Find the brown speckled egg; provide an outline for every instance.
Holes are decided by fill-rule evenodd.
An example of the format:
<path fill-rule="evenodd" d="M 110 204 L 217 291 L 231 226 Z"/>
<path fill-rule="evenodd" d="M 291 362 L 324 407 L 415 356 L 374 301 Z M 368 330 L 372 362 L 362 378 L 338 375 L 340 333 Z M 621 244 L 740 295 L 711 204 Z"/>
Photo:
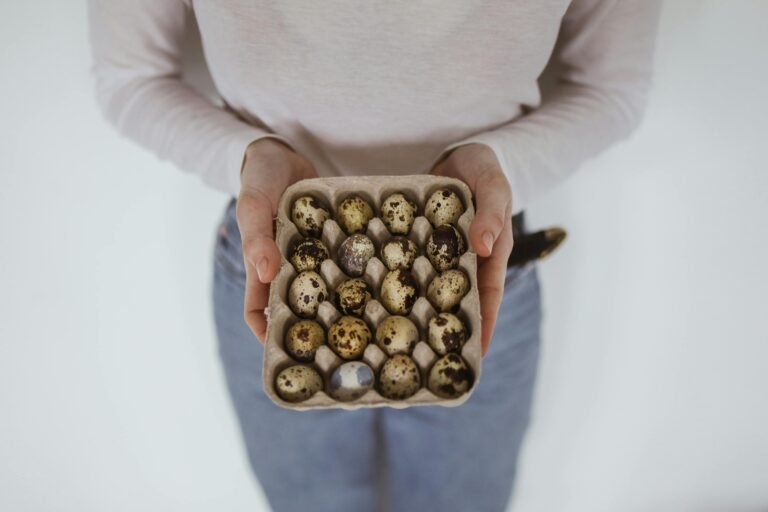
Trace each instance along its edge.
<path fill-rule="evenodd" d="M 337 254 L 338 263 L 343 272 L 352 277 L 358 277 L 364 274 L 367 263 L 370 258 L 374 256 L 375 250 L 374 244 L 366 235 L 360 234 L 354 234 L 345 239 L 339 247 Z"/>
<path fill-rule="evenodd" d="M 438 272 L 441 272 L 458 266 L 460 257 L 465 251 L 465 242 L 460 232 L 453 225 L 445 224 L 434 228 L 428 239 L 426 247 L 426 253 L 428 258 Z"/>
<path fill-rule="evenodd" d="M 407 315 L 413 306 L 417 298 L 417 284 L 415 279 L 410 271 L 401 269 L 390 271 L 385 275 L 381 286 L 380 295 L 382 305 L 392 314 L 403 315 Z"/>
<path fill-rule="evenodd" d="M 342 230 L 348 235 L 356 233 L 365 233 L 369 222 L 373 217 L 373 210 L 370 204 L 365 200 L 358 196 L 351 196 L 344 200 L 339 206 L 337 216 L 337 220 Z"/>
<path fill-rule="evenodd" d="M 288 402 L 301 402 L 310 398 L 323 387 L 323 381 L 321 376 L 314 368 L 303 365 L 295 365 L 282 370 L 277 376 L 275 383 L 275 387 L 278 394 L 282 399 Z"/>
<path fill-rule="evenodd" d="M 450 353 L 438 359 L 430 370 L 428 381 L 428 388 L 435 394 L 443 398 L 455 398 L 468 391 L 472 384 L 473 378 L 473 374 L 471 369 L 467 364 L 462 357 L 454 353 Z"/>
<path fill-rule="evenodd" d="M 383 200 L 381 207 L 381 219 L 390 233 L 398 235 L 407 235 L 412 227 L 417 213 L 417 207 L 415 203 L 407 198 L 401 193 L 393 193 Z"/>
<path fill-rule="evenodd" d="M 347 360 L 353 360 L 361 358 L 367 346 L 371 339 L 371 332 L 368 326 L 362 319 L 351 316 L 342 316 L 335 322 L 331 326 L 328 333 L 328 345 L 340 358 Z"/>
<path fill-rule="evenodd" d="M 455 224 L 464 212 L 465 208 L 459 196 L 454 191 L 447 189 L 441 189 L 436 191 L 429 197 L 425 206 L 425 215 L 434 228 L 443 224 Z"/>
<path fill-rule="evenodd" d="M 362 316 L 365 310 L 366 305 L 371 298 L 371 293 L 370 288 L 364 280 L 359 278 L 352 278 L 342 282 L 335 288 L 335 297 L 336 305 L 343 314 L 349 315 Z"/>
<path fill-rule="evenodd" d="M 389 270 L 402 269 L 409 269 L 412 267 L 418 251 L 416 244 L 411 240 L 405 237 L 398 236 L 391 239 L 382 245 L 381 252 L 381 259 L 384 264 Z"/>
<path fill-rule="evenodd" d="M 325 344 L 325 331 L 319 323 L 313 320 L 303 319 L 293 324 L 287 331 L 284 342 L 284 347 L 287 353 L 294 359 L 300 362 L 314 362 L 315 354 L 319 346 Z"/>
<path fill-rule="evenodd" d="M 419 332 L 415 325 L 408 317 L 394 315 L 386 318 L 377 326 L 375 335 L 376 343 L 389 357 L 399 353 L 411 354 L 413 351 L 419 339 Z"/>
<path fill-rule="evenodd" d="M 322 277 L 317 273 L 313 271 L 305 271 L 300 273 L 292 282 L 289 289 L 288 298 L 289 305 L 294 312 L 299 316 L 303 318 L 314 318 L 320 305 L 328 296 L 326 284 Z"/>
<path fill-rule="evenodd" d="M 395 400 L 402 400 L 408 398 L 417 392 L 421 386 L 421 377 L 419 369 L 413 359 L 407 355 L 403 354 L 396 354 L 386 361 L 380 370 L 378 382 L 378 389 L 383 397 Z"/>
<path fill-rule="evenodd" d="M 291 210 L 291 219 L 299 231 L 304 236 L 308 236 L 320 239 L 325 221 L 330 218 L 330 213 L 317 199 L 311 196 L 302 196 L 295 201 Z"/>
<path fill-rule="evenodd" d="M 309 270 L 317 271 L 324 260 L 329 258 L 329 252 L 323 242 L 315 238 L 305 238 L 295 246 L 290 257 L 290 261 L 298 272 Z"/>
<path fill-rule="evenodd" d="M 466 341 L 467 335 L 465 327 L 463 323 L 456 315 L 449 313 L 440 313 L 428 321 L 428 343 L 435 352 L 439 355 L 444 355 L 450 352 L 460 352 L 463 346 Z"/>
<path fill-rule="evenodd" d="M 451 312 L 456 310 L 462 298 L 468 293 L 470 286 L 470 281 L 466 274 L 460 269 L 451 269 L 437 275 L 428 286 L 427 297 L 431 304 L 440 312 Z"/>

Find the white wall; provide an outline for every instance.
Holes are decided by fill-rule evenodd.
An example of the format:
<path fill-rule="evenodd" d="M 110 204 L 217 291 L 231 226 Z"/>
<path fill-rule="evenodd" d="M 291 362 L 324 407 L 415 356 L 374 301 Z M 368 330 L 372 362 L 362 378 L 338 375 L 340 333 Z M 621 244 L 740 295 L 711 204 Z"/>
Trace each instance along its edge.
<path fill-rule="evenodd" d="M 764 219 L 768 213 L 768 151 L 765 139 L 768 39 L 763 24 L 768 15 L 766 2 L 707 2 L 667 1 L 659 44 L 657 82 L 645 124 L 635 137 L 599 158 L 530 210 L 532 224 L 563 223 L 572 235 L 562 250 L 542 265 L 546 306 L 546 336 L 533 426 L 524 454 L 514 511 L 756 511 L 768 508 L 768 368 L 767 301 L 762 295 L 768 276 Z M 214 227 L 226 199 L 118 137 L 103 123 L 92 99 L 83 4 L 51 1 L 7 3 L 0 18 L 0 241 L 0 487 L 0 510 L 24 511 L 259 510 L 263 500 L 249 473 L 218 364 L 210 314 L 209 287 Z"/>

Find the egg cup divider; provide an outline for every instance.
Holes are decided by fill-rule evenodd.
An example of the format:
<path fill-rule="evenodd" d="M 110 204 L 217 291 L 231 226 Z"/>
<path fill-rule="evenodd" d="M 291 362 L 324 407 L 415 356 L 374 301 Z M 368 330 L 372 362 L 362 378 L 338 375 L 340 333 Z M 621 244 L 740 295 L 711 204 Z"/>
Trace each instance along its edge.
<path fill-rule="evenodd" d="M 281 267 L 270 287 L 268 306 L 266 312 L 268 322 L 263 364 L 263 387 L 270 400 L 283 407 L 296 410 L 335 408 L 350 410 L 377 407 L 404 408 L 421 405 L 459 406 L 470 397 L 481 377 L 481 320 L 477 276 L 477 258 L 468 236 L 474 211 L 471 193 L 467 185 L 458 179 L 426 175 L 404 176 L 335 177 L 304 180 L 291 185 L 280 199 L 276 224 L 276 242 L 281 253 Z M 401 192 L 418 205 L 418 213 L 408 237 L 416 243 L 419 252 L 411 270 L 418 284 L 418 298 L 408 316 L 419 329 L 420 339 L 411 355 L 421 371 L 422 386 L 415 394 L 405 400 L 391 400 L 380 395 L 375 387 L 356 400 L 349 402 L 338 401 L 322 390 L 306 401 L 295 403 L 287 402 L 278 395 L 274 385 L 276 375 L 286 367 L 299 363 L 290 358 L 283 348 L 284 338 L 288 328 L 299 319 L 288 306 L 287 291 L 297 273 L 287 258 L 296 243 L 303 238 L 291 220 L 290 211 L 293 202 L 302 195 L 310 195 L 318 199 L 331 212 L 331 219 L 325 222 L 321 239 L 329 249 L 330 259 L 323 261 L 319 271 L 328 288 L 329 296 L 319 307 L 316 320 L 327 330 L 341 315 L 333 303 L 336 286 L 347 277 L 335 262 L 338 247 L 347 236 L 335 220 L 338 206 L 345 198 L 356 194 L 370 201 L 376 215 L 369 223 L 366 233 L 374 243 L 376 254 L 368 263 L 362 278 L 370 285 L 373 298 L 368 302 L 363 317 L 371 330 L 372 339 L 361 360 L 371 366 L 378 379 L 379 370 L 388 357 L 375 343 L 376 325 L 390 314 L 379 301 L 380 286 L 387 269 L 379 258 L 381 245 L 392 237 L 379 217 L 379 207 L 383 199 L 394 192 Z M 436 190 L 447 187 L 460 195 L 466 209 L 456 226 L 466 241 L 467 250 L 460 258 L 458 267 L 470 278 L 470 288 L 456 313 L 469 333 L 461 354 L 472 370 L 474 377 L 470 390 L 456 398 L 446 399 L 433 394 L 427 387 L 429 371 L 438 357 L 426 341 L 428 321 L 438 313 L 426 298 L 427 286 L 437 273 L 423 252 L 433 227 L 423 215 L 427 198 Z M 320 372 L 327 390 L 331 373 L 344 361 L 327 346 L 319 347 L 313 363 L 307 363 Z"/>

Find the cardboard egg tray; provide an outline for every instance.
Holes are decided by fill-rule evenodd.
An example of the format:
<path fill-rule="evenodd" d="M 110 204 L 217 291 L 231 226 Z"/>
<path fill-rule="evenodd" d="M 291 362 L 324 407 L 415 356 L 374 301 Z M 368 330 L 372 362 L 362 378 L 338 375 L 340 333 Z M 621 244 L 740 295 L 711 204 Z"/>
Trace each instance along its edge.
<path fill-rule="evenodd" d="M 276 242 L 282 255 L 279 273 L 271 285 L 266 313 L 268 321 L 264 360 L 263 382 L 266 393 L 277 405 L 298 410 L 329 408 L 354 409 L 376 407 L 404 408 L 420 405 L 458 406 L 469 398 L 481 375 L 481 321 L 477 277 L 477 260 L 468 235 L 474 211 L 470 189 L 461 180 L 429 175 L 405 176 L 335 177 L 304 180 L 289 187 L 281 197 L 276 222 Z M 337 400 L 322 390 L 306 401 L 295 403 L 284 401 L 275 390 L 275 376 L 285 368 L 299 363 L 292 359 L 283 348 L 285 335 L 289 327 L 300 319 L 287 304 L 288 289 L 297 272 L 288 260 L 295 244 L 303 238 L 291 220 L 290 211 L 295 200 L 306 194 L 317 198 L 332 215 L 324 224 L 321 239 L 329 250 L 331 258 L 323 261 L 319 271 L 326 283 L 330 297 L 320 304 L 316 318 L 326 331 L 342 315 L 333 304 L 334 290 L 339 283 L 348 278 L 334 261 L 339 246 L 347 236 L 335 221 L 338 205 L 349 196 L 357 195 L 367 200 L 374 210 L 374 217 L 369 223 L 366 234 L 374 243 L 376 254 L 369 260 L 363 278 L 371 287 L 372 299 L 367 304 L 363 318 L 371 330 L 372 338 L 361 360 L 371 366 L 378 380 L 378 372 L 388 357 L 375 343 L 376 326 L 390 314 L 378 300 L 381 283 L 388 270 L 379 258 L 381 245 L 392 236 L 378 216 L 382 199 L 399 191 L 417 204 L 417 216 L 408 237 L 417 244 L 418 254 L 411 270 L 418 284 L 418 297 L 409 316 L 419 330 L 420 339 L 411 355 L 421 371 L 422 388 L 409 398 L 402 400 L 386 399 L 374 388 L 355 401 L 345 402 Z M 459 195 L 466 209 L 456 226 L 466 241 L 467 251 L 461 256 L 458 267 L 470 278 L 470 289 L 455 313 L 463 322 L 467 331 L 467 340 L 460 354 L 473 371 L 474 379 L 471 388 L 459 397 L 448 399 L 438 397 L 427 388 L 429 371 L 438 357 L 426 341 L 428 321 L 438 313 L 426 298 L 427 287 L 437 273 L 425 254 L 426 243 L 433 227 L 423 215 L 427 198 L 437 189 L 449 188 Z M 343 361 L 326 344 L 316 351 L 315 361 L 308 364 L 318 370 L 324 380 L 324 389 L 328 389 L 330 375 Z"/>

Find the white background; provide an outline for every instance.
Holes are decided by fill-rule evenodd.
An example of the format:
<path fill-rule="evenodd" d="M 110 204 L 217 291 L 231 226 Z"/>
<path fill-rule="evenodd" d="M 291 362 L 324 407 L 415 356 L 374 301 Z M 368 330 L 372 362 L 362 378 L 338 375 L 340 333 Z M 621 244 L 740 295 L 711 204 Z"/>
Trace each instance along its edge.
<path fill-rule="evenodd" d="M 529 210 L 535 227 L 559 222 L 571 232 L 567 245 L 542 265 L 546 313 L 544 348 L 532 429 L 524 449 L 515 512 L 768 511 L 768 269 L 768 197 L 767 1 L 711 2 L 667 1 L 660 32 L 655 89 L 644 125 L 630 141 L 611 149 Z M 102 120 L 92 97 L 83 3 L 49 1 L 5 3 L 0 21 L 0 402 L 0 509 L 11 511 L 252 511 L 264 508 L 262 494 L 251 478 L 216 356 L 209 300 L 212 243 L 225 198 L 117 136 Z"/>

